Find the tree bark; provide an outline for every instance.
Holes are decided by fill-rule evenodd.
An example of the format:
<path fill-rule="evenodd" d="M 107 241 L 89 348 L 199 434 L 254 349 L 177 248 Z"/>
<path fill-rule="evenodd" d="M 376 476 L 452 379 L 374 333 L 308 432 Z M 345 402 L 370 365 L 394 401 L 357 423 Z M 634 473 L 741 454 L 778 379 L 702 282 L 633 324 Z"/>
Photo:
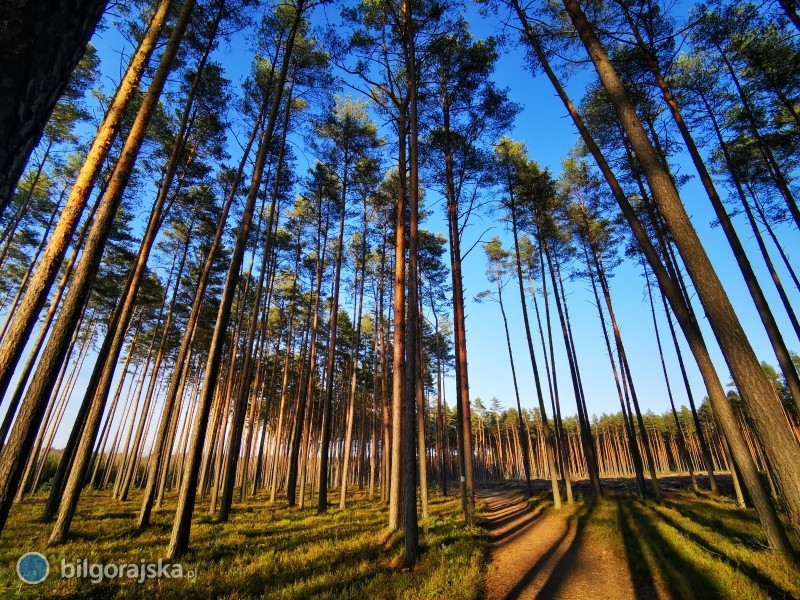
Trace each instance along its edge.
<path fill-rule="evenodd" d="M 72 73 L 83 55 L 107 4 L 107 0 L 62 0 L 44 3 L 36 0 L 8 0 L 0 10 L 0 22 L 4 23 L 0 37 L 0 44 L 4 49 L 0 58 L 0 165 L 0 217 L 9 204 L 15 188 L 31 153 L 38 143 L 58 100 L 68 85 Z"/>

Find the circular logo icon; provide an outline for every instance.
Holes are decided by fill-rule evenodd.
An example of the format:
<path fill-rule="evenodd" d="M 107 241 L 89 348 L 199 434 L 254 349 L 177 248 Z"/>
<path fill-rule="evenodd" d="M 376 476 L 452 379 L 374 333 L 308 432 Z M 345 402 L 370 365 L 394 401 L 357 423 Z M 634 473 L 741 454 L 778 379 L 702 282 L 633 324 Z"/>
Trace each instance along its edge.
<path fill-rule="evenodd" d="M 45 580 L 49 572 L 49 563 L 45 556 L 37 552 L 28 552 L 20 557 L 17 562 L 16 570 L 18 575 L 21 580 L 29 584 L 38 584 Z"/>

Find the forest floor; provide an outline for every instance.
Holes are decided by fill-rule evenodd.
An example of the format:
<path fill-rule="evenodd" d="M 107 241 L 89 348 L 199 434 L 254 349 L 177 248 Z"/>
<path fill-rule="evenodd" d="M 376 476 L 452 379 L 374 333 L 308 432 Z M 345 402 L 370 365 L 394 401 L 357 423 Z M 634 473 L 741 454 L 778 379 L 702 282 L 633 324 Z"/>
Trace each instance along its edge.
<path fill-rule="evenodd" d="M 134 523 L 140 500 L 137 492 L 126 502 L 113 501 L 110 492 L 84 491 L 68 542 L 51 548 L 47 543 L 51 526 L 38 520 L 47 496 L 42 492 L 15 505 L 0 540 L 0 597 L 97 599 L 126 598 L 217 598 L 336 599 L 471 600 L 508 598 L 633 599 L 672 598 L 800 598 L 800 568 L 766 548 L 753 510 L 739 510 L 732 501 L 689 492 L 686 478 L 674 477 L 661 480 L 666 492 L 662 505 L 636 499 L 630 492 L 631 480 L 605 480 L 606 501 L 592 503 L 586 482 L 575 484 L 576 503 L 554 511 L 545 482 L 537 480 L 535 496 L 526 500 L 519 483 L 496 483 L 478 488 L 479 523 L 477 527 L 464 527 L 457 497 L 431 494 L 429 518 L 420 522 L 421 558 L 413 570 L 401 569 L 402 535 L 386 531 L 387 506 L 358 492 L 343 511 L 332 505 L 326 514 L 317 515 L 314 502 L 301 509 L 287 507 L 284 500 L 271 504 L 264 495 L 234 505 L 230 521 L 222 523 L 207 513 L 208 499 L 198 500 L 189 553 L 179 561 L 189 577 L 134 580 L 123 578 L 92 581 L 90 577 L 63 578 L 64 565 L 86 559 L 89 564 L 157 562 L 165 553 L 175 509 L 175 496 L 168 496 L 163 508 L 154 512 L 152 528 L 136 533 Z M 49 559 L 50 575 L 39 585 L 23 584 L 16 575 L 16 560 L 27 551 L 39 551 Z"/>
<path fill-rule="evenodd" d="M 494 485 L 480 489 L 479 496 L 484 501 L 483 526 L 488 530 L 489 558 L 486 579 L 486 599 L 490 600 L 526 598 L 602 599 L 607 600 L 629 599 L 642 600 L 676 598 L 800 598 L 800 570 L 787 559 L 767 549 L 753 510 L 739 510 L 733 501 L 688 491 L 687 480 L 678 477 L 662 479 L 666 494 L 662 505 L 638 499 L 627 490 L 631 482 L 608 482 L 603 502 L 592 502 L 585 482 L 577 483 L 575 504 L 554 511 L 546 482 L 537 482 L 535 495 L 527 500 L 520 484 Z"/>
<path fill-rule="evenodd" d="M 130 598 L 192 598 L 340 599 L 356 598 L 362 600 L 401 598 L 406 600 L 449 599 L 476 600 L 482 596 L 485 566 L 486 534 L 480 527 L 464 528 L 458 499 L 431 494 L 429 518 L 420 522 L 421 558 L 412 571 L 399 568 L 404 543 L 400 533 L 391 534 L 386 530 L 387 507 L 377 499 L 369 500 L 359 491 L 343 511 L 332 504 L 325 515 L 316 513 L 316 499 L 303 509 L 289 508 L 283 499 L 271 505 L 263 494 L 242 504 L 235 501 L 229 522 L 221 523 L 207 513 L 208 499 L 198 499 L 192 531 L 190 553 L 178 561 L 190 577 L 147 579 L 142 582 L 124 578 L 93 582 L 88 577 L 63 579 L 62 559 L 72 564 L 82 558 L 96 564 L 153 562 L 164 556 L 175 512 L 175 496 L 168 496 L 162 509 L 154 512 L 152 527 L 139 534 L 133 527 L 141 499 L 137 492 L 126 503 L 113 500 L 110 492 L 86 491 L 82 496 L 67 543 L 52 548 L 46 545 L 52 525 L 38 521 L 47 496 L 42 492 L 14 506 L 0 541 L 0 597 L 93 599 Z M 21 582 L 15 571 L 18 558 L 27 551 L 41 552 L 50 562 L 50 574 L 42 584 L 30 585 Z M 330 496 L 331 504 L 339 498 L 334 491 Z"/>

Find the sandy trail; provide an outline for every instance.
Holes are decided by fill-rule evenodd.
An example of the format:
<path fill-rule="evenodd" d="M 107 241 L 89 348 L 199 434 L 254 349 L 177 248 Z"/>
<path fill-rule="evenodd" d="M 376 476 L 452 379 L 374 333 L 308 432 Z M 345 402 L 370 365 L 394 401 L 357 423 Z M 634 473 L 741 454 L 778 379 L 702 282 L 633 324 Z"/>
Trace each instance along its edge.
<path fill-rule="evenodd" d="M 620 556 L 589 528 L 584 530 L 585 510 L 570 511 L 571 516 L 558 515 L 540 505 L 529 507 L 522 494 L 515 490 L 486 490 L 480 494 L 487 506 L 483 513 L 490 538 L 490 563 L 487 574 L 486 596 L 489 600 L 527 598 L 548 599 L 552 598 L 581 599 L 601 598 L 605 600 L 630 599 L 641 600 L 653 596 L 635 588 L 630 569 L 624 556 Z"/>

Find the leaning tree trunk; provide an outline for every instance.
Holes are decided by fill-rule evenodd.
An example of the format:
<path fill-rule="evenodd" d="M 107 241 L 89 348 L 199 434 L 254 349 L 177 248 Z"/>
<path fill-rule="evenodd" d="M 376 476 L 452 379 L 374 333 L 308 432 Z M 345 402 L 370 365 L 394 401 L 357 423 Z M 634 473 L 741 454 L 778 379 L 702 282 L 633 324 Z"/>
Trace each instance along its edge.
<path fill-rule="evenodd" d="M 571 20 L 593 62 L 621 122 L 635 151 L 656 200 L 682 255 L 720 346 L 744 401 L 752 417 L 786 506 L 791 525 L 800 529 L 800 453 L 784 416 L 774 402 L 774 392 L 765 376 L 723 287 L 687 215 L 673 182 L 648 138 L 622 83 L 593 29 L 576 0 L 563 0 Z M 784 530 L 776 520 L 771 520 L 767 533 L 771 544 L 782 551 L 790 551 Z"/>
<path fill-rule="evenodd" d="M 194 223 L 193 218 L 187 233 L 181 256 L 181 261 L 175 279 L 175 286 L 166 319 L 164 323 L 161 338 L 152 369 L 152 373 L 145 396 L 145 402 L 142 415 L 148 414 L 154 398 L 156 381 L 165 354 L 174 315 L 176 304 L 181 286 L 181 280 L 185 266 L 191 239 Z M 125 473 L 118 496 L 120 501 L 126 501 L 139 461 L 135 460 L 130 463 Z M 136 434 L 134 438 L 134 456 L 136 456 L 144 441 L 145 434 L 144 419 L 141 419 L 138 425 Z"/>
<path fill-rule="evenodd" d="M 658 65 L 641 36 L 633 18 L 625 11 L 640 48 L 677 126 L 720 224 L 729 243 L 765 329 L 795 403 L 800 406 L 800 379 L 780 330 L 739 237 L 718 193 L 688 126 L 684 120 L 676 99 L 664 78 Z"/>
<path fill-rule="evenodd" d="M 538 367 L 536 360 L 532 338 L 524 289 L 521 257 L 519 245 L 517 222 L 517 208 L 513 190 L 509 189 L 512 231 L 514 244 L 516 272 L 527 342 L 539 406 L 545 440 L 545 449 L 551 480 L 551 487 L 554 505 L 556 509 L 560 508 L 561 502 L 555 458 L 555 445 L 545 407 Z M 520 435 L 522 439 L 523 465 L 525 470 L 528 495 L 533 495 L 530 480 L 529 442 L 527 434 L 527 428 L 523 427 L 521 407 L 519 401 L 519 395 L 517 391 L 517 402 L 519 410 L 519 417 Z M 509 353 L 511 353 L 511 347 L 509 341 Z"/>
<path fill-rule="evenodd" d="M 21 458 L 29 453 L 46 404 L 47 396 L 66 351 L 71 334 L 86 301 L 100 263 L 103 249 L 110 233 L 116 213 L 155 108 L 189 18 L 190 9 L 181 23 L 176 24 L 160 63 L 134 122 L 100 206 L 62 307 L 9 439 L 0 458 L 0 530 L 4 526 L 8 513 L 8 508 L 20 479 L 22 466 Z M 192 0 L 186 0 L 189 10 L 193 4 Z M 82 475 L 75 485 L 82 486 Z M 69 519 L 64 519 L 61 526 L 66 525 Z"/>
<path fill-rule="evenodd" d="M 62 298 L 67 288 L 74 266 L 79 255 L 102 196 L 93 205 L 75 244 L 72 255 L 65 268 L 57 290 L 50 302 L 50 307 L 42 324 L 38 335 L 33 347 L 30 351 L 22 372 L 18 378 L 14 392 L 9 402 L 6 414 L 0 427 L 0 451 L 10 429 L 20 401 L 26 389 L 28 381 L 36 365 L 39 354 L 47 338 L 50 326 L 56 315 Z"/>
<path fill-rule="evenodd" d="M 39 140 L 59 98 L 67 87 L 73 71 L 78 64 L 109 0 L 61 0 L 53 2 L 41 2 L 37 0 L 9 0 L 0 10 L 0 20 L 3 24 L 0 43 L 3 48 L 0 58 L 0 164 L 0 217 L 6 209 L 29 157 Z"/>
<path fill-rule="evenodd" d="M 77 448 L 73 465 L 50 539 L 50 544 L 61 543 L 66 539 L 77 504 L 97 434 L 111 382 L 111 378 L 133 310 L 132 300 L 135 296 L 137 271 L 140 278 L 149 252 L 148 244 L 152 245 L 155 235 L 149 226 L 136 265 L 129 280 L 130 286 L 121 310 L 116 310 L 109 325 L 104 345 L 110 354 L 107 358 L 103 376 L 97 378 L 96 396 L 91 382 L 85 399 L 92 398 L 91 405 L 80 444 Z M 115 215 L 148 127 L 193 12 L 194 0 L 185 0 L 182 9 L 131 131 L 127 139 L 106 197 L 113 210 L 109 210 L 108 221 L 103 224 L 104 215 L 99 214 L 93 227 L 102 227 L 103 243 L 95 249 L 98 264 Z M 91 235 L 81 261 L 82 265 L 91 256 L 89 249 L 92 239 Z M 101 348 L 99 363 L 104 361 L 106 355 Z"/>
<path fill-rule="evenodd" d="M 288 93 L 279 152 L 275 170 L 273 190 L 259 277 L 247 334 L 239 385 L 234 398 L 234 408 L 228 446 L 228 453 L 225 468 L 219 519 L 224 522 L 228 520 L 233 498 L 236 475 L 236 469 L 239 459 L 247 402 L 251 386 L 251 379 L 254 359 L 253 350 L 261 305 L 261 297 L 268 268 L 268 263 L 272 245 L 273 225 L 277 222 L 279 186 L 284 157 L 287 131 L 291 109 L 291 88 Z"/>
<path fill-rule="evenodd" d="M 202 307 L 205 292 L 223 235 L 229 210 L 234 199 L 248 158 L 263 117 L 263 108 L 253 127 L 251 135 L 246 145 L 235 177 L 221 211 L 214 236 L 207 252 L 202 271 L 195 290 L 193 302 L 176 359 L 175 364 L 163 403 L 162 417 L 151 452 L 149 471 L 142 504 L 137 521 L 137 529 L 143 529 L 149 525 L 158 479 L 157 473 L 159 465 L 166 464 L 164 457 L 170 451 L 172 439 L 168 436 L 171 414 L 175 411 L 178 394 L 186 375 L 187 362 Z"/>
<path fill-rule="evenodd" d="M 68 197 L 67 202 L 39 263 L 30 280 L 28 287 L 6 332 L 0 350 L 0 397 L 4 395 L 31 332 L 45 303 L 52 284 L 56 277 L 73 234 L 112 144 L 120 128 L 129 104 L 136 94 L 142 76 L 146 68 L 173 0 L 162 0 L 123 77 L 94 139 Z"/>
<path fill-rule="evenodd" d="M 529 449 L 527 430 L 524 423 L 513 355 L 507 319 L 502 298 L 502 286 L 499 274 L 497 277 L 497 286 L 498 300 L 504 325 L 508 351 L 512 374 L 512 380 L 514 388 L 517 407 L 518 427 L 519 435 L 522 442 L 520 445 L 521 449 L 523 466 L 526 482 L 527 494 L 529 498 L 532 496 Z M 555 488 L 554 495 L 558 494 L 558 489 L 557 480 L 554 479 Z M 554 464 L 550 464 L 551 474 L 555 473 Z"/>
<path fill-rule="evenodd" d="M 240 226 L 231 259 L 209 351 L 201 393 L 195 414 L 193 432 L 184 466 L 175 519 L 168 549 L 168 555 L 172 560 L 181 556 L 188 550 L 191 521 L 197 490 L 197 483 L 205 434 L 207 429 L 209 412 L 216 387 L 224 342 L 245 249 L 268 152 L 271 144 L 296 34 L 301 21 L 304 4 L 301 0 L 297 6 L 286 43 L 280 71 L 276 84 L 266 128 L 259 148 Z"/>
<path fill-rule="evenodd" d="M 517 0 L 510 1 L 520 20 L 524 33 L 545 73 L 556 91 L 601 171 L 656 276 L 663 295 L 669 302 L 677 318 L 695 358 L 707 389 L 712 409 L 741 471 L 742 477 L 749 491 L 770 544 L 783 549 L 789 548 L 785 532 L 761 479 L 752 456 L 726 396 L 696 321 L 693 317 L 675 280 L 670 277 L 643 225 L 580 115 L 552 69 L 537 35 Z"/>

